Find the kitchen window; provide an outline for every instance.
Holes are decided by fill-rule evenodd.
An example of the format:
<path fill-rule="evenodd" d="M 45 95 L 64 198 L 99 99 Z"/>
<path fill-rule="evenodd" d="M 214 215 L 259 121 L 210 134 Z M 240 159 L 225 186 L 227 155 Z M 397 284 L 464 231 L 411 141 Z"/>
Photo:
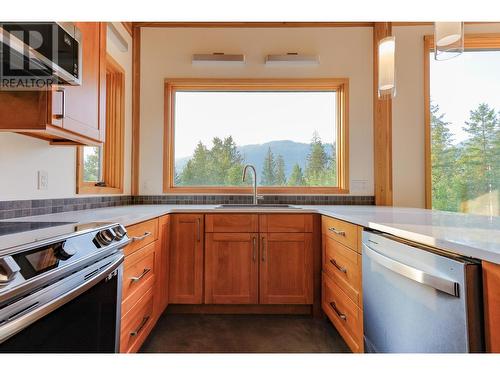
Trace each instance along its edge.
<path fill-rule="evenodd" d="M 108 55 L 106 63 L 106 135 L 104 144 L 101 146 L 86 146 L 78 147 L 77 154 L 77 194 L 118 194 L 123 193 L 124 151 L 124 80 L 125 74 L 123 68 Z"/>
<path fill-rule="evenodd" d="M 465 50 L 462 55 L 446 61 L 434 61 L 432 37 L 425 37 L 425 87 L 426 133 L 426 208 L 494 216 L 500 215 L 500 111 L 500 70 L 500 37 L 489 35 L 465 37 Z"/>
<path fill-rule="evenodd" d="M 242 172 L 245 164 L 253 164 L 257 170 L 257 181 L 260 193 L 348 193 L 348 135 L 348 79 L 272 80 L 213 80 L 209 79 L 165 81 L 164 193 L 249 193 L 252 180 L 242 181 Z"/>

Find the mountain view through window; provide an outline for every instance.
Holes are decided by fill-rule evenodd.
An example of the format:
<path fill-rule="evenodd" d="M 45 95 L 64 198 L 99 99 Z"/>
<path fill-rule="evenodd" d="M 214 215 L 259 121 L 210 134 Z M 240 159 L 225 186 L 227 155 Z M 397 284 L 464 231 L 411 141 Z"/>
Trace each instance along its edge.
<path fill-rule="evenodd" d="M 336 148 L 337 128 L 336 91 L 231 91 L 178 91 L 175 95 L 175 140 L 174 144 L 175 164 L 174 185 L 179 186 L 239 186 L 251 184 L 251 179 L 242 182 L 242 173 L 245 163 L 256 166 L 258 186 L 303 187 L 337 186 L 337 169 Z"/>

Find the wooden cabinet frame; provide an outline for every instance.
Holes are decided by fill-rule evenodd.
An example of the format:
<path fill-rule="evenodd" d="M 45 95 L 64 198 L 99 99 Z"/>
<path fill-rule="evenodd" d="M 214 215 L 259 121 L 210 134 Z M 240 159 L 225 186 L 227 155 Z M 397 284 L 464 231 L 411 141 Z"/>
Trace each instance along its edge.
<path fill-rule="evenodd" d="M 77 194 L 119 194 L 123 193 L 124 178 L 124 166 L 125 102 L 125 70 L 108 54 L 106 57 L 105 113 L 106 123 L 105 127 L 106 131 L 105 142 L 102 147 L 103 156 L 102 159 L 102 168 L 103 170 L 102 179 L 106 186 L 96 186 L 96 182 L 90 182 L 84 181 L 83 175 L 84 171 L 84 166 L 83 147 L 78 147 L 77 152 Z"/>
<path fill-rule="evenodd" d="M 204 186 L 194 186 L 186 187 L 174 185 L 174 107 L 175 93 L 179 90 L 208 91 L 326 91 L 334 90 L 337 94 L 337 149 L 337 163 L 338 179 L 336 187 L 257 187 L 260 194 L 298 194 L 303 193 L 314 194 L 345 194 L 349 192 L 349 177 L 348 173 L 349 159 L 348 139 L 349 89 L 349 80 L 345 78 L 327 78 L 323 79 L 169 79 L 165 80 L 164 95 L 164 143 L 163 166 L 163 193 L 226 193 L 230 194 L 251 193 L 252 187 Z"/>

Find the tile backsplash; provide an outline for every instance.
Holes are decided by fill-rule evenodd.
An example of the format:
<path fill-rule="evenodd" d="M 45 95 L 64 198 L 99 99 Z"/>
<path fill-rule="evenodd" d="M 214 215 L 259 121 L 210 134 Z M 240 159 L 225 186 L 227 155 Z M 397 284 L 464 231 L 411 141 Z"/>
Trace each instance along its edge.
<path fill-rule="evenodd" d="M 106 196 L 58 199 L 21 200 L 7 201 L 0 201 L 0 220 L 62 212 L 109 207 L 138 204 L 248 204 L 252 203 L 252 195 L 158 195 L 150 196 L 142 195 L 140 196 Z M 266 195 L 261 203 L 270 204 L 328 205 L 374 205 L 375 201 L 374 196 L 298 195 Z"/>

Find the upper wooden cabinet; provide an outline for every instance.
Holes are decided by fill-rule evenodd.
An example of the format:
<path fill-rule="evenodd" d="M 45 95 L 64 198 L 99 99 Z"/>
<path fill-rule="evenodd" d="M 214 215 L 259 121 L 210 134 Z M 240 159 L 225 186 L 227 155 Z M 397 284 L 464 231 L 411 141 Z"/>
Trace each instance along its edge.
<path fill-rule="evenodd" d="M 16 92 L 0 92 L 0 130 L 16 132 L 47 140 L 54 144 L 78 144 L 91 145 L 103 143 L 105 139 L 106 64 L 106 22 L 76 22 L 76 26 L 80 29 L 82 36 L 82 84 L 78 86 L 57 86 L 48 91 Z"/>
<path fill-rule="evenodd" d="M 203 301 L 203 284 L 204 240 L 203 231 L 204 233 L 204 214 L 176 214 L 171 216 L 170 260 L 169 285 L 169 303 L 192 304 L 201 304 Z"/>

